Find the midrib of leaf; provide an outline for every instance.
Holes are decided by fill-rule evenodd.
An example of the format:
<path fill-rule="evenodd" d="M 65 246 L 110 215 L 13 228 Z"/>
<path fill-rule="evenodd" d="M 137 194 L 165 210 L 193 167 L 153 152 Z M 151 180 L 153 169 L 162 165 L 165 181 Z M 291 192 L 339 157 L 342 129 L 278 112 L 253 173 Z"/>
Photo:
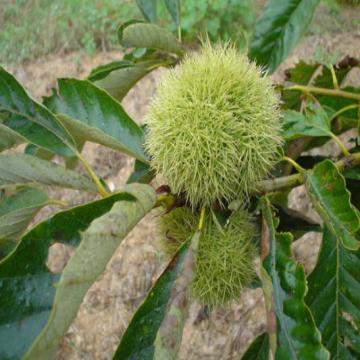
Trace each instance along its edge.
<path fill-rule="evenodd" d="M 276 309 L 283 309 L 282 305 L 284 297 L 284 293 L 281 288 L 279 275 L 274 277 L 272 277 L 274 285 L 274 289 L 276 289 L 276 292 L 281 295 L 281 300 L 279 295 L 273 297 L 276 303 Z M 276 233 L 272 219 L 272 216 L 268 207 L 266 207 L 266 216 L 272 220 L 268 222 L 268 226 L 270 238 L 275 239 Z M 291 337 L 286 326 L 281 326 L 282 329 L 285 335 L 290 348 L 291 348 L 293 359 L 296 359 L 296 352 L 292 345 Z M 276 315 L 281 325 L 286 324 L 287 320 L 287 316 L 284 316 L 284 312 L 282 310 L 279 315 L 277 310 Z M 276 254 L 276 241 L 270 241 L 270 254 Z M 275 269 L 275 258 L 271 257 L 270 262 L 271 260 L 271 267 Z"/>

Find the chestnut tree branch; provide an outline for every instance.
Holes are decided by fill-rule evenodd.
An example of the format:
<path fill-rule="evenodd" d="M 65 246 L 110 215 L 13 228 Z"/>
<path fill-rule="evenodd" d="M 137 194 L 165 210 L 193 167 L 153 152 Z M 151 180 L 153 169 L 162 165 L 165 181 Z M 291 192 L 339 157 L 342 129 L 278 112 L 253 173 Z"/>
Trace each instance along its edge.
<path fill-rule="evenodd" d="M 272 192 L 280 190 L 287 188 L 291 188 L 300 185 L 304 182 L 304 178 L 303 174 L 296 174 L 292 175 L 286 176 L 274 179 L 261 181 L 258 183 L 257 190 L 258 193 L 263 193 Z M 360 153 L 356 153 L 345 157 L 335 163 L 337 169 L 341 172 L 354 167 L 360 164 Z"/>

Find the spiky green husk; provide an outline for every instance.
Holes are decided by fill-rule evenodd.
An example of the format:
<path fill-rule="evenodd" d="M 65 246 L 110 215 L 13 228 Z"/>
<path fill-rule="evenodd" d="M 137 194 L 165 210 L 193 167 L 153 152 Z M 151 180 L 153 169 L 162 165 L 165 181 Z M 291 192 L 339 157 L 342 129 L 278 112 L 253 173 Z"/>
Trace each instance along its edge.
<path fill-rule="evenodd" d="M 269 80 L 265 77 L 261 70 L 230 45 L 212 47 L 206 43 L 200 53 L 187 56 L 181 64 L 167 73 L 158 87 L 157 94 L 152 100 L 146 120 L 149 130 L 145 146 L 152 157 L 151 163 L 158 173 L 162 174 L 174 193 L 185 193 L 192 206 L 208 206 L 218 200 L 221 204 L 229 202 L 243 194 L 245 198 L 253 190 L 256 183 L 265 177 L 279 157 L 279 147 L 281 143 L 278 99 Z"/>
<path fill-rule="evenodd" d="M 204 228 L 200 239 L 195 274 L 192 285 L 192 293 L 194 297 L 204 304 L 214 307 L 219 307 L 234 299 L 239 299 L 243 289 L 249 285 L 255 275 L 254 264 L 256 249 L 253 240 L 255 233 L 255 228 L 251 222 L 251 217 L 249 213 L 243 210 L 238 210 L 230 219 L 225 226 L 221 229 L 220 225 L 215 223 L 212 214 L 206 216 Z M 164 248 L 167 253 L 174 254 L 177 248 L 195 232 L 199 217 L 187 208 L 179 208 L 162 217 L 160 223 Z"/>

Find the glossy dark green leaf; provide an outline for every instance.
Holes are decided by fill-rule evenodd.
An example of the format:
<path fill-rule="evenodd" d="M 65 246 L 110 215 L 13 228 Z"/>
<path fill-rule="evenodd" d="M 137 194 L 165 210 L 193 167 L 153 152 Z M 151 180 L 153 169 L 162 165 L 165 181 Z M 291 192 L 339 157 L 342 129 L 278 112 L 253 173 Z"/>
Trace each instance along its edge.
<path fill-rule="evenodd" d="M 308 27 L 312 19 L 313 14 L 320 0 L 269 0 L 262 14 L 256 22 L 255 33 L 251 43 L 249 56 L 259 64 L 267 67 L 269 73 L 273 73 L 281 63 L 290 53 L 295 47 Z"/>
<path fill-rule="evenodd" d="M 86 245 L 93 241 L 89 238 L 96 233 L 92 230 L 98 229 L 99 221 L 91 223 L 96 219 L 107 214 L 112 208 L 115 203 L 119 202 L 115 208 L 119 209 L 120 204 L 125 204 L 124 210 L 131 202 L 131 206 L 138 206 L 136 198 L 125 189 L 125 192 L 112 195 L 106 198 L 66 210 L 39 224 L 24 236 L 15 250 L 0 262 L 0 299 L 1 303 L 0 312 L 0 358 L 16 360 L 21 358 L 28 350 L 48 322 L 50 331 L 54 325 L 53 321 L 58 318 L 61 305 L 51 314 L 55 298 L 55 293 L 65 294 L 71 282 L 69 270 L 65 273 L 68 274 L 60 280 L 60 275 L 50 272 L 46 265 L 48 254 L 48 247 L 56 242 L 76 246 L 81 243 L 82 235 L 86 231 Z M 83 286 L 89 286 L 93 279 L 88 282 L 79 281 L 78 277 L 88 273 L 85 265 L 80 272 L 73 275 L 73 290 L 79 288 L 79 292 L 67 295 L 74 295 L 73 302 L 77 302 L 79 294 Z M 91 267 L 95 267 L 89 274 L 95 275 L 92 271 L 97 270 L 103 258 L 108 251 L 105 249 L 91 254 L 89 259 L 83 259 L 84 263 L 88 265 L 91 258 Z M 62 315 L 67 314 L 63 321 L 58 322 L 58 331 L 62 332 L 65 320 L 68 321 L 68 315 L 72 315 L 74 310 L 66 301 L 72 301 L 71 297 L 63 302 L 67 306 L 66 310 L 62 310 Z M 28 358 L 41 359 L 52 359 L 45 351 L 40 354 L 29 355 Z M 113 220 L 111 225 L 103 229 L 103 233 L 107 234 L 117 226 L 124 226 Z M 49 346 L 47 350 L 53 350 L 56 340 L 52 331 L 49 334 Z M 80 261 L 78 256 L 68 264 L 70 270 Z M 41 336 L 32 351 L 37 350 L 42 343 Z M 84 254 L 84 244 L 77 254 Z M 102 241 L 97 240 L 98 246 L 102 246 Z M 99 262 L 95 259 L 101 254 Z M 129 216 L 127 221 L 134 221 Z M 144 205 L 139 200 L 140 206 Z M 144 207 L 140 212 L 145 211 Z M 140 188 L 138 193 L 142 193 Z M 106 236 L 103 240 L 107 240 Z"/>
<path fill-rule="evenodd" d="M 60 79 L 58 83 L 59 85 L 59 96 L 54 95 L 44 100 L 45 105 L 50 108 L 53 112 L 59 114 L 58 117 L 69 131 L 73 134 L 75 138 L 98 143 L 122 151 L 143 161 L 147 161 L 142 145 L 144 140 L 143 130 L 136 124 L 124 110 L 121 105 L 104 91 L 88 81 L 72 79 Z"/>
<path fill-rule="evenodd" d="M 331 231 L 340 239 L 345 247 L 351 250 L 357 250 L 360 246 L 360 219 L 359 214 L 354 206 L 350 203 L 350 195 L 345 185 L 345 180 L 332 161 L 326 160 L 314 166 L 314 169 L 306 174 L 305 183 L 306 189 L 315 208 Z"/>
<path fill-rule="evenodd" d="M 269 338 L 267 333 L 263 333 L 257 337 L 249 347 L 245 353 L 241 358 L 241 360 L 268 360 L 270 355 L 269 352 L 270 351 L 269 344 Z"/>
<path fill-rule="evenodd" d="M 293 110 L 285 110 L 283 113 L 283 126 L 282 135 L 285 140 L 292 140 L 303 137 L 307 136 L 316 137 L 329 137 L 331 133 L 331 118 L 327 111 L 322 108 L 316 107 L 311 105 L 307 107 L 305 113 L 298 112 Z"/>
<path fill-rule="evenodd" d="M 122 45 L 128 47 L 155 49 L 175 54 L 182 55 L 184 49 L 171 32 L 161 27 L 154 24 L 135 22 L 130 22 L 119 28 L 119 40 Z"/>
<path fill-rule="evenodd" d="M 360 358 L 360 350 L 359 346 L 360 338 L 360 334 L 358 326 L 360 323 L 360 299 L 359 295 L 360 287 L 360 254 L 359 250 L 354 252 L 345 248 L 342 243 L 329 229 L 325 227 L 319 256 L 317 264 L 315 268 L 308 278 L 309 289 L 305 300 L 311 309 L 316 323 L 321 331 L 324 346 L 330 351 L 333 359 L 356 359 Z"/>
<path fill-rule="evenodd" d="M 142 78 L 153 70 L 163 65 L 164 65 L 164 61 L 160 59 L 154 59 L 152 60 L 147 60 L 135 63 L 132 65 L 127 67 L 125 66 L 121 68 L 115 69 L 110 72 L 104 77 L 95 81 L 95 85 L 107 91 L 107 92 L 118 100 L 121 101 L 131 88 Z M 100 76 L 100 72 L 98 72 L 96 76 Z"/>
<path fill-rule="evenodd" d="M 151 22 L 156 22 L 157 18 L 157 0 L 136 0 L 136 3 L 141 11 L 146 20 L 150 21 Z"/>
<path fill-rule="evenodd" d="M 49 199 L 46 193 L 36 188 L 24 188 L 12 195 L 7 197 L 0 202 L 0 238 L 16 239 L 23 233 L 30 223 L 33 218 L 42 207 L 48 205 Z"/>
<path fill-rule="evenodd" d="M 13 76 L 0 67 L 0 112 L 4 111 L 10 115 L 7 119 L 3 120 L 2 124 L 17 133 L 28 141 L 41 147 L 64 156 L 74 155 L 75 144 L 72 138 L 68 132 L 51 112 L 40 104 L 31 99 L 24 89 Z"/>
<path fill-rule="evenodd" d="M 11 154 L 7 155 L 0 155 L 0 189 L 12 185 L 40 184 L 65 187 L 97 193 L 97 188 L 91 180 L 77 172 L 67 169 L 62 166 L 38 158 L 27 154 Z"/>
<path fill-rule="evenodd" d="M 180 26 L 181 20 L 181 7 L 180 0 L 164 0 L 166 6 L 173 20 L 177 26 Z"/>
<path fill-rule="evenodd" d="M 1 124 L 1 121 L 0 123 L 0 152 L 22 143 L 26 142 L 26 139 L 21 136 L 11 129 L 6 126 Z"/>
<path fill-rule="evenodd" d="M 58 344 L 70 326 L 87 291 L 105 269 L 107 264 L 122 241 L 126 236 L 137 224 L 155 206 L 156 196 L 155 191 L 147 185 L 133 184 L 128 186 L 124 189 L 126 195 L 132 194 L 133 199 L 122 199 L 114 204 L 110 211 L 94 220 L 86 230 L 81 233 L 81 241 L 75 253 L 66 266 L 56 287 L 56 292 L 52 310 L 48 322 L 24 357 L 23 360 L 36 360 L 40 358 L 49 359 L 53 358 L 57 350 Z"/>
<path fill-rule="evenodd" d="M 133 182 L 142 183 L 150 183 L 151 180 L 155 177 L 156 173 L 153 169 L 151 169 L 149 164 L 146 164 L 140 161 L 136 160 L 135 162 L 134 169 L 133 173 L 128 177 L 127 183 L 135 183 Z"/>
<path fill-rule="evenodd" d="M 266 306 L 274 307 L 276 318 L 276 325 L 271 323 L 271 327 L 276 326 L 277 334 L 277 347 L 275 355 L 275 359 L 302 359 L 306 360 L 311 359 L 329 359 L 329 353 L 321 343 L 321 335 L 315 324 L 310 311 L 304 301 L 306 290 L 306 281 L 304 268 L 294 260 L 291 248 L 292 240 L 291 234 L 287 233 L 276 233 L 270 202 L 265 198 L 262 203 L 263 224 L 262 235 L 262 240 L 263 246 L 268 249 L 268 253 L 263 262 L 263 266 L 272 282 L 271 299 L 266 300 L 272 302 Z"/>
<path fill-rule="evenodd" d="M 179 325 L 179 321 L 173 319 L 182 315 L 182 309 L 179 309 L 176 300 L 184 295 L 184 287 L 188 288 L 194 264 L 194 244 L 196 249 L 200 234 L 197 232 L 194 236 L 190 246 L 187 242 L 180 248 L 171 261 L 168 266 L 158 279 L 145 300 L 135 314 L 123 336 L 120 344 L 114 356 L 114 360 L 139 359 L 145 360 L 157 358 L 158 359 L 172 359 L 177 357 L 173 352 L 176 343 L 178 347 L 181 340 L 181 332 L 173 325 Z M 172 344 L 172 349 L 169 349 L 169 345 L 165 336 L 170 336 L 171 339 L 176 338 Z M 185 279 L 181 280 L 179 285 L 179 279 Z"/>

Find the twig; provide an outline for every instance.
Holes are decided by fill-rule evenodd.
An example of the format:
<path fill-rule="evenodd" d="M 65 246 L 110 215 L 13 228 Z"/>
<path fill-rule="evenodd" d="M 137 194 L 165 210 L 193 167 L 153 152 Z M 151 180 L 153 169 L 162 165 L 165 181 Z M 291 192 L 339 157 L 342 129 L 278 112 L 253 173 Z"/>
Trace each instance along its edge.
<path fill-rule="evenodd" d="M 285 176 L 270 180 L 265 180 L 258 183 L 257 189 L 257 193 L 263 193 L 272 192 L 301 185 L 304 181 L 304 177 L 303 174 L 295 174 L 293 175 Z M 346 157 L 336 162 L 335 164 L 338 170 L 342 172 L 348 169 L 356 166 L 360 164 L 360 153 L 356 153 Z"/>

